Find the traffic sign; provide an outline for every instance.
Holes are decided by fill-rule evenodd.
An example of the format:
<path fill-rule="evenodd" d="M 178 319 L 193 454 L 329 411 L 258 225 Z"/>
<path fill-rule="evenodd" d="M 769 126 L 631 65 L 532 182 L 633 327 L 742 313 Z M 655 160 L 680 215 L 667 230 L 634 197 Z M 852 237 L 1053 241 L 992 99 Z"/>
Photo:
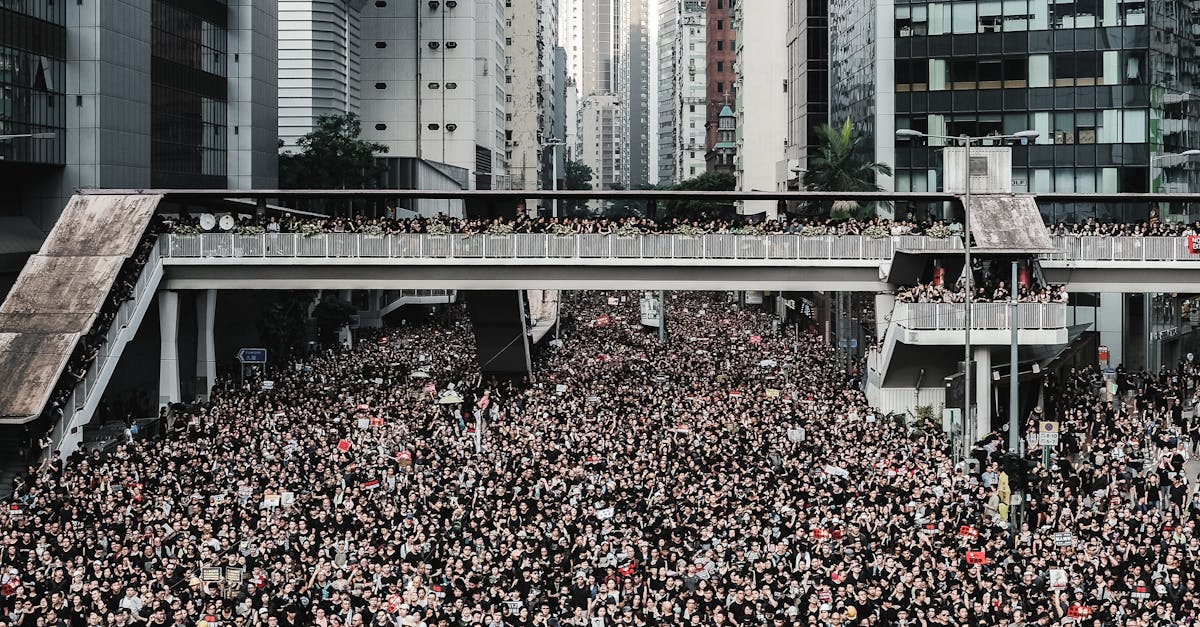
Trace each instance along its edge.
<path fill-rule="evenodd" d="M 1039 421 L 1038 441 L 1040 446 L 1056 446 L 1059 442 L 1060 433 L 1058 421 Z"/>
<path fill-rule="evenodd" d="M 240 362 L 244 364 L 263 364 L 267 362 L 267 350 L 264 348 L 240 348 L 236 356 Z"/>

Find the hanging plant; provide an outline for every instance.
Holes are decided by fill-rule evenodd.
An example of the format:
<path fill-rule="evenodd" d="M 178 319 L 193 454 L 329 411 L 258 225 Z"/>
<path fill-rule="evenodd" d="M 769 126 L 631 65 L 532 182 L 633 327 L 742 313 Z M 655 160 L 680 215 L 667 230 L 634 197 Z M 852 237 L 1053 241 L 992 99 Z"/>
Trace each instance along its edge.
<path fill-rule="evenodd" d="M 862 233 L 865 237 L 872 239 L 882 239 L 890 236 L 890 230 L 882 225 L 872 224 L 864 229 Z"/>
<path fill-rule="evenodd" d="M 298 231 L 300 234 L 306 237 L 311 237 L 323 233 L 324 229 L 321 224 L 313 222 L 305 222 L 300 225 Z"/>
<path fill-rule="evenodd" d="M 562 236 L 567 236 L 575 234 L 575 230 L 572 226 L 564 224 L 555 224 L 550 226 L 550 232 L 555 235 Z"/>
<path fill-rule="evenodd" d="M 201 230 L 198 226 L 183 224 L 179 224 L 173 227 L 172 231 L 174 234 L 185 235 L 196 235 L 201 234 Z"/>
<path fill-rule="evenodd" d="M 363 226 L 360 232 L 365 235 L 379 236 L 384 234 L 384 230 L 381 225 L 375 224 L 368 224 Z"/>
<path fill-rule="evenodd" d="M 635 226 L 631 225 L 622 225 L 613 232 L 616 236 L 638 236 L 643 234 L 642 230 Z"/>
<path fill-rule="evenodd" d="M 504 222 L 494 223 L 489 226 L 486 232 L 492 235 L 509 235 L 514 233 L 514 228 L 510 223 Z"/>
<path fill-rule="evenodd" d="M 675 232 L 680 235 L 695 237 L 699 237 L 705 233 L 704 229 L 686 223 L 685 225 L 678 227 Z"/>
<path fill-rule="evenodd" d="M 432 220 L 427 225 L 427 233 L 431 235 L 447 235 L 451 233 L 451 229 L 450 226 L 439 220 Z"/>
<path fill-rule="evenodd" d="M 930 237 L 937 239 L 944 239 L 948 238 L 952 235 L 952 231 L 946 226 L 942 224 L 935 224 L 928 229 L 925 234 Z"/>
<path fill-rule="evenodd" d="M 242 225 L 237 228 L 236 233 L 244 235 L 255 235 L 264 234 L 266 231 L 264 227 L 256 225 Z"/>
<path fill-rule="evenodd" d="M 805 225 L 801 232 L 801 235 L 810 237 L 827 235 L 828 229 L 824 224 L 812 224 L 810 225 Z"/>

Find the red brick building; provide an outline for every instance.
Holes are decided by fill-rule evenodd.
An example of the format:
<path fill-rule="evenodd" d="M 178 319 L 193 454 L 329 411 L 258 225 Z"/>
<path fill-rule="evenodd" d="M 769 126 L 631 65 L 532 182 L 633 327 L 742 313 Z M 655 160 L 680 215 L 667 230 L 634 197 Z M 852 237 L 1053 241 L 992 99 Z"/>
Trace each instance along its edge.
<path fill-rule="evenodd" d="M 707 31 L 707 45 L 706 78 L 707 85 L 706 142 L 706 151 L 712 151 L 717 139 L 718 118 L 722 107 L 728 103 L 732 108 L 735 104 L 734 86 L 735 82 L 734 62 L 736 58 L 735 32 L 733 26 L 733 8 L 737 0 L 708 0 L 706 9 Z"/>

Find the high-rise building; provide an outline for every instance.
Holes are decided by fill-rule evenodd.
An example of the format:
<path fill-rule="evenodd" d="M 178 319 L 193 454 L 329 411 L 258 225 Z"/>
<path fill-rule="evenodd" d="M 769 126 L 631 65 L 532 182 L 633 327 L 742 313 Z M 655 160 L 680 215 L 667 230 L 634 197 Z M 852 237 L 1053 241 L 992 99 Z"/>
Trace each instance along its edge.
<path fill-rule="evenodd" d="M 787 138 L 786 161 L 780 164 L 777 174 L 777 188 L 781 190 L 798 189 L 802 182 L 803 172 L 807 169 L 809 159 L 817 144 L 813 128 L 828 123 L 828 0 L 788 0 L 787 61 Z"/>
<path fill-rule="evenodd" d="M 657 114 L 658 183 L 678 182 L 705 172 L 705 135 L 707 92 L 705 5 L 699 0 L 659 0 Z"/>
<path fill-rule="evenodd" d="M 368 0 L 279 0 L 279 135 L 285 149 L 294 148 L 298 139 L 312 130 L 315 120 L 323 115 L 358 113 L 360 82 L 359 71 L 361 35 L 358 15 Z"/>
<path fill-rule="evenodd" d="M 439 188 L 486 189 L 504 187 L 506 106 L 504 55 L 506 25 L 503 0 L 418 3 L 380 0 L 366 4 L 361 11 L 361 113 L 364 139 L 387 145 L 388 178 L 391 184 Z"/>
<path fill-rule="evenodd" d="M 1200 80 L 1196 51 L 1200 16 L 1195 6 L 1161 2 L 1058 3 L 1051 0 L 981 1 L 944 4 L 837 0 L 830 9 L 831 119 L 850 117 L 867 139 L 874 159 L 895 167 L 895 190 L 940 190 L 944 186 L 942 139 L 895 141 L 895 128 L 909 128 L 937 135 L 987 136 L 1031 129 L 1040 133 L 1036 140 L 1012 148 L 1014 192 L 1144 192 L 1148 190 L 1194 191 L 1200 172 L 1183 157 L 1156 157 L 1196 148 L 1200 129 L 1200 102 L 1194 92 Z M 1116 217 L 1145 220 L 1145 207 L 1038 203 L 1046 217 L 1052 221 Z"/>
<path fill-rule="evenodd" d="M 620 112 L 622 117 L 620 143 L 624 158 L 625 166 L 622 171 L 621 183 L 626 189 L 646 186 L 649 181 L 649 165 L 654 135 L 649 132 L 651 100 L 650 85 L 650 37 L 648 13 L 651 0 L 619 0 L 619 45 L 617 57 Z"/>
<path fill-rule="evenodd" d="M 754 0 L 754 2 L 739 2 L 734 9 L 734 28 L 736 32 L 736 125 L 737 151 L 734 162 L 739 191 L 775 191 L 777 165 L 784 160 L 787 141 L 787 86 L 783 78 L 787 75 L 786 38 L 787 27 L 786 0 Z M 742 201 L 738 211 L 748 215 L 765 214 L 767 218 L 774 218 L 778 212 L 775 201 Z"/>
<path fill-rule="evenodd" d="M 706 7 L 706 81 L 707 85 L 706 140 L 706 149 L 712 151 L 718 141 L 719 118 L 724 107 L 736 103 L 736 76 L 734 70 L 736 59 L 736 36 L 733 28 L 735 0 L 708 0 Z"/>
<path fill-rule="evenodd" d="M 9 199 L 1 210 L 35 238 L 50 230 L 72 192 L 79 188 L 273 188 L 277 173 L 277 20 L 275 0 L 230 0 L 74 2 L 28 0 L 0 6 L 0 135 L 40 135 L 0 140 L 0 181 Z"/>
<path fill-rule="evenodd" d="M 568 68 L 578 66 L 579 124 L 579 156 L 593 171 L 593 189 L 611 189 L 613 185 L 628 187 L 643 185 L 649 180 L 649 161 L 650 149 L 647 128 L 650 122 L 649 65 L 649 35 L 645 0 L 568 0 L 568 41 L 573 49 L 579 41 L 578 55 L 568 50 Z"/>
<path fill-rule="evenodd" d="M 508 188 L 535 190 L 547 185 L 550 174 L 549 153 L 557 149 L 545 146 L 553 140 L 562 141 L 552 133 L 555 115 L 555 56 L 558 22 L 557 0 L 509 0 L 505 23 L 505 87 L 507 92 L 505 144 L 509 175 Z"/>

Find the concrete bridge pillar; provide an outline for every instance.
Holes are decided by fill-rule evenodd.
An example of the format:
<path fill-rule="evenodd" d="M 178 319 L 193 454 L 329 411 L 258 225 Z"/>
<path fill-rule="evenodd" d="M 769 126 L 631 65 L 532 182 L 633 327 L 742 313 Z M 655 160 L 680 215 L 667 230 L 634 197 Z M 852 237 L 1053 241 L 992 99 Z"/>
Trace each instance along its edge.
<path fill-rule="evenodd" d="M 179 295 L 176 291 L 162 290 L 158 295 L 160 335 L 159 407 L 180 401 L 180 380 L 178 356 L 178 343 Z"/>
<path fill-rule="evenodd" d="M 212 289 L 198 291 L 196 295 L 197 321 L 197 344 L 196 367 L 197 389 L 200 394 L 207 396 L 216 382 L 215 329 L 215 321 L 217 297 L 217 290 Z"/>

